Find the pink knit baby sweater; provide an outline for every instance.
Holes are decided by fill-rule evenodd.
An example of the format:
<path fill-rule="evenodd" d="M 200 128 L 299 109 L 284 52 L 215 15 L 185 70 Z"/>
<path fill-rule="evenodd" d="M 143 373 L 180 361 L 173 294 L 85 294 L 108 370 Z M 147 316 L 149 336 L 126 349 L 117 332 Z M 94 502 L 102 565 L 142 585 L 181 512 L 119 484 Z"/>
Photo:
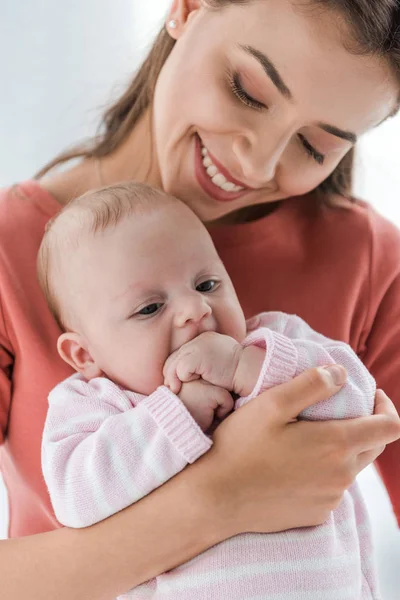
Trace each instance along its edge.
<path fill-rule="evenodd" d="M 56 515 L 62 524 L 72 527 L 85 527 L 101 520 L 135 502 L 161 485 L 208 450 L 213 442 L 201 430 L 180 400 L 164 386 L 147 397 L 122 389 L 103 377 L 88 382 L 79 375 L 74 375 L 53 389 L 49 397 L 49 409 L 42 443 L 42 467 Z M 345 492 L 342 502 L 323 525 L 271 534 L 245 534 L 226 540 L 186 563 L 132 590 L 120 598 L 173 600 L 379 600 L 368 516 L 357 483 Z M 310 367 L 336 363 L 344 366 L 348 373 L 347 383 L 336 395 L 304 411 L 299 417 L 314 420 L 348 418 L 372 414 L 374 405 L 375 381 L 348 345 L 330 340 L 315 332 L 299 317 L 276 312 L 259 315 L 248 322 L 248 335 L 243 344 L 266 348 L 265 358 L 259 378 L 251 395 L 237 400 L 235 410 L 270 387 L 283 383 Z"/>

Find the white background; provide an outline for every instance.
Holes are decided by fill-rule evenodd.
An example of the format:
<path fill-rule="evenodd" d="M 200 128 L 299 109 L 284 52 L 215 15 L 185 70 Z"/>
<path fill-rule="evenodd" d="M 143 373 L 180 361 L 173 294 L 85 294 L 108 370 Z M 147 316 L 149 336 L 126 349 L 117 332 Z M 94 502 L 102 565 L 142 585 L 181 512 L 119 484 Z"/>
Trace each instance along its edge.
<path fill-rule="evenodd" d="M 27 178 L 61 149 L 93 133 L 101 108 L 123 88 L 144 52 L 149 40 L 155 33 L 169 4 L 169 0 L 77 0 L 62 2 L 48 0 L 0 0 L 0 79 L 2 86 L 0 101 L 0 185 L 5 185 Z M 381 212 L 400 226 L 400 161 L 399 157 L 400 117 L 396 117 L 363 140 L 358 161 L 357 192 L 372 203 Z M 397 529 L 385 491 L 373 469 L 369 468 L 361 476 L 361 482 L 371 512 L 384 600 L 397 600 L 400 596 L 400 533 Z M 0 536 L 6 533 L 6 498 L 4 489 L 0 484 Z"/>

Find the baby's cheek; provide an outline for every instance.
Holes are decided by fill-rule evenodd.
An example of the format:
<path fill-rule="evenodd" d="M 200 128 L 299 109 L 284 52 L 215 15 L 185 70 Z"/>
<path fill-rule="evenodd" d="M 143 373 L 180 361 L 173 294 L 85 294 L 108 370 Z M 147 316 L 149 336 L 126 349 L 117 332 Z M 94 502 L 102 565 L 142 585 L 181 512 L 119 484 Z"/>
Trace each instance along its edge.
<path fill-rule="evenodd" d="M 160 386 L 164 384 L 163 371 L 164 361 L 157 360 L 155 356 L 153 360 L 150 358 L 142 357 L 136 361 L 134 360 L 126 368 L 128 388 L 132 391 L 146 395 L 150 395 L 152 393 Z"/>
<path fill-rule="evenodd" d="M 227 312 L 225 317 L 226 325 L 226 334 L 235 339 L 236 341 L 241 342 L 245 339 L 247 331 L 245 318 L 243 312 L 241 308 L 232 307 L 231 311 Z"/>
<path fill-rule="evenodd" d="M 165 361 L 167 357 L 165 351 L 156 345 L 151 345 L 144 339 L 142 340 L 136 339 L 134 344 L 131 340 L 125 340 L 125 343 L 121 344 L 113 360 L 113 380 L 125 389 L 145 395 L 149 395 L 155 391 L 164 382 L 162 373 Z"/>

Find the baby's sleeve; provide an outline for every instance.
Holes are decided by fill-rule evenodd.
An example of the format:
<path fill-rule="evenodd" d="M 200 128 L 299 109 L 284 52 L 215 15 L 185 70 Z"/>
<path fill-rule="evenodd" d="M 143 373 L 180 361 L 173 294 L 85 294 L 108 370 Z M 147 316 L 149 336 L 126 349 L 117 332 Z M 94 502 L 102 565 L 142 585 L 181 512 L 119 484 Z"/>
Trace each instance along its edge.
<path fill-rule="evenodd" d="M 314 331 L 299 317 L 278 312 L 268 312 L 254 318 L 248 324 L 249 333 L 244 342 L 244 346 L 253 345 L 265 349 L 265 357 L 259 377 L 251 394 L 247 397 L 238 399 L 235 407 L 238 408 L 267 389 L 286 382 L 309 368 L 334 364 L 341 364 L 347 371 L 347 382 L 335 395 L 308 408 L 300 414 L 300 417 L 313 420 L 353 418 L 373 414 L 376 387 L 375 380 L 351 348 L 346 343 L 332 340 Z"/>
<path fill-rule="evenodd" d="M 134 503 L 167 481 L 207 451 L 212 444 L 211 440 L 205 435 L 177 396 L 163 386 L 147 397 L 125 391 L 103 377 L 87 382 L 79 375 L 74 375 L 54 389 L 49 396 L 49 408 L 42 439 L 42 469 L 56 516 L 61 524 L 75 528 L 86 527 L 104 519 Z"/>

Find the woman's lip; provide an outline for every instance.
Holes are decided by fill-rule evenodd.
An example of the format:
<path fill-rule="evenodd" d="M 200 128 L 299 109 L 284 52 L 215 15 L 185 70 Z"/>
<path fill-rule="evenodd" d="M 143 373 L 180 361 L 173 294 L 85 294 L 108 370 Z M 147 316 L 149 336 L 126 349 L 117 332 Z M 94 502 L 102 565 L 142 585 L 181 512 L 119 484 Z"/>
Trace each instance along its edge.
<path fill-rule="evenodd" d="M 208 196 L 210 196 L 216 200 L 222 202 L 229 202 L 237 199 L 246 194 L 251 189 L 247 187 L 239 192 L 226 192 L 214 184 L 207 173 L 203 163 L 202 148 L 200 139 L 196 134 L 195 139 L 195 174 L 198 182 Z M 236 184 L 242 186 L 242 183 Z"/>
<path fill-rule="evenodd" d="M 221 174 L 225 176 L 225 177 L 228 181 L 233 183 L 238 186 L 245 188 L 248 190 L 252 190 L 255 189 L 232 177 L 232 176 L 229 172 L 211 153 L 207 147 L 207 151 L 209 156 L 213 163 L 218 169 Z"/>

